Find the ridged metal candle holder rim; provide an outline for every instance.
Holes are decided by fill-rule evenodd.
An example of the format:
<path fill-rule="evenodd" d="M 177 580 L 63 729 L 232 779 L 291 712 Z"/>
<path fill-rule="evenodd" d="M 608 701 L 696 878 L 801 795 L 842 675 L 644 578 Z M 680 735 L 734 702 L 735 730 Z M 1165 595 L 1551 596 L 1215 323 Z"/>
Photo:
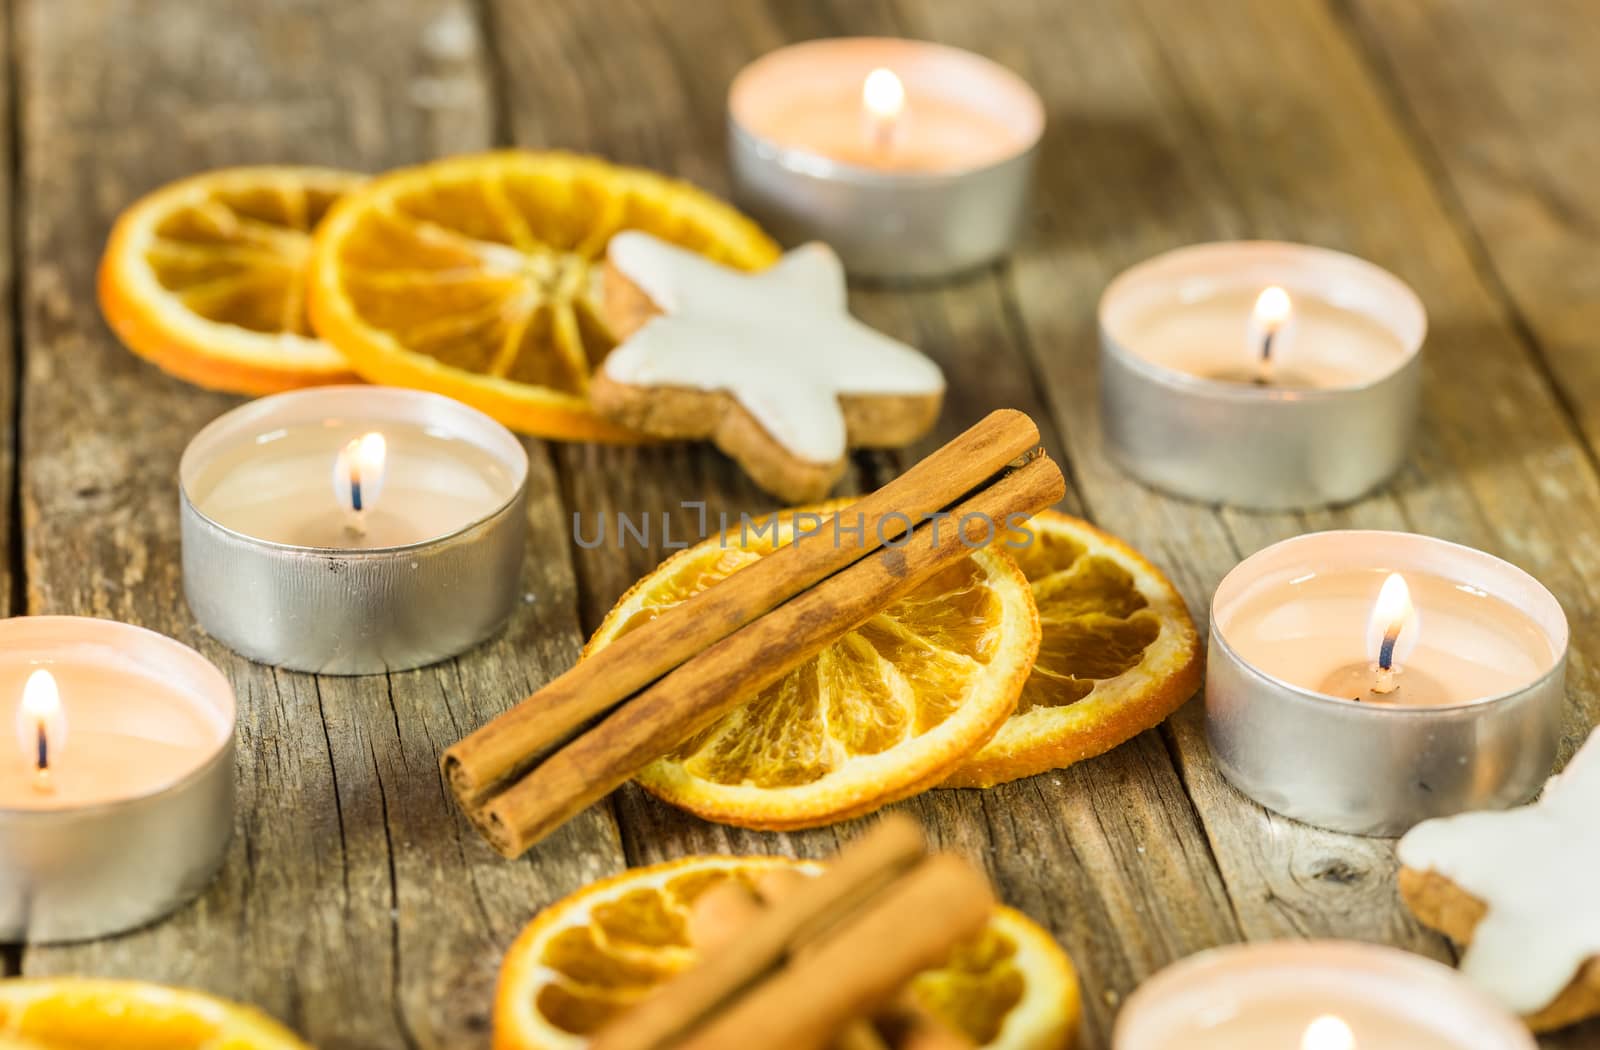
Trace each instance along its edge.
<path fill-rule="evenodd" d="M 1533 618 L 1551 646 L 1552 665 L 1523 686 L 1492 696 L 1457 704 L 1424 706 L 1386 705 L 1372 709 L 1401 713 L 1475 708 L 1512 697 L 1562 671 L 1570 649 L 1570 624 L 1558 600 L 1541 581 L 1516 564 L 1468 545 L 1423 534 L 1393 530 L 1368 529 L 1364 530 L 1321 530 L 1298 535 L 1272 544 L 1245 557 L 1226 573 L 1213 593 L 1209 608 L 1210 629 L 1217 643 L 1260 679 L 1312 700 L 1341 704 L 1347 702 L 1269 675 L 1244 661 L 1228 642 L 1222 624 L 1219 604 L 1230 579 L 1265 560 L 1269 554 L 1278 554 L 1297 547 L 1308 547 L 1338 537 L 1354 541 L 1424 543 L 1455 556 L 1477 562 L 1492 572 L 1504 574 L 1524 584 L 1536 602 L 1547 603 L 1543 618 L 1497 590 L 1489 593 Z M 1557 625 L 1556 631 L 1549 630 L 1548 625 Z"/>
<path fill-rule="evenodd" d="M 1185 395 L 1255 405 L 1319 402 L 1332 402 L 1384 386 L 1409 369 L 1420 367 L 1420 355 L 1415 353 L 1404 356 L 1394 369 L 1364 383 L 1335 387 L 1275 387 L 1223 381 L 1163 367 L 1131 351 L 1102 324 L 1100 328 L 1101 343 L 1105 352 L 1122 364 L 1154 382 Z"/>
<path fill-rule="evenodd" d="M 186 488 L 180 484 L 181 511 L 192 514 L 207 526 L 251 546 L 310 556 L 336 557 L 345 560 L 377 559 L 409 556 L 422 550 L 458 539 L 495 522 L 508 512 L 521 505 L 526 495 L 527 486 L 525 476 L 523 481 L 507 499 L 493 510 L 457 529 L 408 544 L 384 547 L 342 548 L 290 544 L 259 538 L 222 524 L 203 512 L 194 502 Z"/>
<path fill-rule="evenodd" d="M 958 47 L 932 41 L 880 36 L 858 36 L 813 39 L 785 45 L 758 57 L 740 69 L 729 86 L 727 111 L 729 131 L 745 140 L 765 157 L 796 173 L 821 177 L 898 186 L 910 180 L 931 185 L 944 180 L 957 180 L 1005 166 L 1037 151 L 1048 122 L 1047 108 L 1036 90 L 1017 72 L 987 56 Z M 733 102 L 752 78 L 765 74 L 764 65 L 798 55 L 809 49 L 835 50 L 842 46 L 885 47 L 919 51 L 970 66 L 1006 84 L 1006 88 L 1028 104 L 1029 133 L 1019 136 L 1015 151 L 991 163 L 934 171 L 907 171 L 887 172 L 833 159 L 797 146 L 785 146 L 758 134 L 738 118 Z"/>
<path fill-rule="evenodd" d="M 1542 686 L 1553 678 L 1564 675 L 1569 646 L 1563 642 L 1550 668 L 1521 686 L 1490 696 L 1457 703 L 1432 705 L 1410 705 L 1398 703 L 1368 704 L 1367 709 L 1380 713 L 1378 717 L 1390 718 L 1427 717 L 1432 713 L 1488 708 L 1519 698 L 1527 690 Z M 1268 685 L 1285 691 L 1290 702 L 1307 702 L 1317 704 L 1348 705 L 1351 701 L 1313 690 L 1266 673 L 1244 659 L 1228 642 L 1224 633 L 1215 626 L 1215 608 L 1213 604 L 1212 634 L 1216 645 L 1240 665 L 1246 673 Z"/>
<path fill-rule="evenodd" d="M 178 476 L 180 494 L 184 504 L 213 527 L 252 544 L 289 551 L 337 553 L 341 556 L 381 555 L 412 550 L 458 536 L 491 521 L 524 499 L 530 468 L 526 450 L 504 426 L 479 410 L 441 394 L 408 388 L 344 384 L 289 391 L 260 398 L 228 411 L 209 422 L 190 440 L 179 461 Z M 490 452 L 504 453 L 513 477 L 512 492 L 503 502 L 476 519 L 452 531 L 404 545 L 356 549 L 295 545 L 262 539 L 224 525 L 202 512 L 191 494 L 189 483 L 197 457 L 219 451 L 219 434 L 237 428 L 253 417 L 268 417 L 287 402 L 335 401 L 357 395 L 369 400 L 390 401 L 392 409 L 404 405 L 425 405 L 462 417 L 489 434 L 509 438 Z M 413 423 L 417 420 L 396 416 L 393 421 Z"/>
<path fill-rule="evenodd" d="M 1286 241 L 1251 240 L 1224 242 L 1204 242 L 1174 248 L 1128 267 L 1111 280 L 1097 301 L 1096 316 L 1103 344 L 1123 361 L 1160 382 L 1185 391 L 1208 392 L 1245 401 L 1303 400 L 1330 399 L 1370 389 L 1387 381 L 1410 364 L 1419 354 L 1428 334 L 1426 308 L 1414 290 L 1400 278 L 1369 260 L 1338 250 Z M 1382 288 L 1410 315 L 1402 327 L 1386 325 L 1400 342 L 1403 349 L 1393 368 L 1364 382 L 1328 388 L 1284 389 L 1223 382 L 1167 368 L 1132 352 L 1107 318 L 1114 304 L 1130 295 L 1129 287 L 1152 279 L 1159 271 L 1224 253 L 1256 255 L 1263 263 L 1275 257 L 1285 258 L 1292 265 L 1304 266 L 1309 260 L 1320 266 L 1347 271 L 1355 278 Z M 1345 309 L 1371 317 L 1350 305 L 1333 302 Z"/>
<path fill-rule="evenodd" d="M 0 812 L 13 819 L 27 819 L 40 814 L 57 820 L 65 817 L 95 817 L 135 802 L 158 799 L 162 796 L 184 790 L 193 782 L 202 778 L 232 754 L 229 744 L 237 730 L 238 702 L 232 684 L 216 665 L 192 647 L 152 629 L 107 618 L 64 615 L 18 616 L 0 620 L 0 637 L 8 633 L 6 624 L 21 625 L 15 629 L 25 630 L 28 625 L 49 626 L 91 621 L 111 633 L 134 634 L 153 644 L 177 651 L 182 658 L 193 657 L 201 666 L 196 669 L 214 680 L 211 684 L 219 689 L 218 695 L 226 695 L 229 701 L 228 710 L 221 712 L 228 728 L 215 753 L 180 777 L 142 793 L 123 796 L 113 800 L 73 807 L 69 810 L 11 809 L 0 805 Z"/>

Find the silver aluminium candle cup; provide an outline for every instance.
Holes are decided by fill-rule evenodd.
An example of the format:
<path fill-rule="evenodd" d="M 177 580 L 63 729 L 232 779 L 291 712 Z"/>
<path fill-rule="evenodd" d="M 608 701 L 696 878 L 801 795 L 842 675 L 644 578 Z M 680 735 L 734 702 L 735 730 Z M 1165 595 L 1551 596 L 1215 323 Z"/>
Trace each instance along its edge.
<path fill-rule="evenodd" d="M 1043 102 L 1016 74 L 980 56 L 954 48 L 918 41 L 857 38 L 803 42 L 771 53 L 742 70 L 729 92 L 728 144 L 735 199 L 786 245 L 816 239 L 833 246 L 851 276 L 890 280 L 936 279 L 972 270 L 1009 254 L 1025 228 L 1044 119 Z M 855 76 L 858 85 L 867 68 L 894 60 L 882 56 L 903 53 L 909 57 L 894 70 L 902 73 L 920 60 L 939 63 L 964 84 L 988 83 L 1003 92 L 1009 106 L 1005 115 L 1029 129 L 1015 152 L 995 162 L 964 169 L 931 172 L 880 170 L 843 162 L 766 139 L 740 119 L 738 100 L 744 84 L 769 76 L 789 77 L 795 94 L 803 94 L 814 76 L 815 63 L 834 57 L 829 53 L 852 48 L 870 49 L 877 58 Z"/>
<path fill-rule="evenodd" d="M 1413 291 L 1392 274 L 1354 256 L 1309 246 L 1272 242 L 1199 244 L 1163 254 L 1122 273 L 1107 288 L 1099 303 L 1101 422 L 1108 454 L 1127 472 L 1155 488 L 1186 498 L 1253 509 L 1286 510 L 1352 501 L 1382 485 L 1404 464 L 1420 415 L 1421 349 L 1426 330 L 1426 312 Z M 1259 289 L 1275 284 L 1363 314 L 1392 331 L 1405 350 L 1399 366 L 1361 385 L 1326 389 L 1274 389 L 1212 380 L 1172 369 L 1137 355 L 1120 333 L 1140 311 L 1213 290 Z"/>
<path fill-rule="evenodd" d="M 1520 804 L 1538 793 L 1551 771 L 1556 756 L 1563 706 L 1569 626 L 1556 598 L 1527 572 L 1488 554 L 1438 539 L 1406 533 L 1349 531 L 1307 534 L 1270 546 L 1240 563 L 1222 581 L 1213 600 L 1205 693 L 1207 736 L 1221 772 L 1238 790 L 1274 812 L 1323 828 L 1360 835 L 1396 836 L 1426 819 Z M 1229 608 L 1263 577 L 1291 576 L 1316 571 L 1379 568 L 1427 573 L 1464 581 L 1520 609 L 1538 625 L 1556 656 L 1551 668 L 1515 691 L 1449 707 L 1380 707 L 1327 696 L 1265 674 L 1240 656 L 1228 640 Z"/>
<path fill-rule="evenodd" d="M 518 603 L 527 529 L 525 507 L 528 465 L 525 449 L 507 429 L 477 410 L 437 394 L 394 388 L 353 386 L 316 388 L 260 399 L 224 415 L 200 432 L 185 452 L 180 466 L 182 555 L 185 591 L 192 613 L 211 636 L 255 662 L 331 676 L 377 674 L 426 666 L 472 648 L 502 628 Z M 488 516 L 434 539 L 399 547 L 353 550 L 291 546 L 262 540 L 222 526 L 196 508 L 189 486 L 211 456 L 266 425 L 293 426 L 330 418 L 357 418 L 365 424 L 410 423 L 441 429 L 495 455 L 515 476 L 514 493 Z"/>
<path fill-rule="evenodd" d="M 198 652 L 151 631 L 111 621 L 71 617 L 20 617 L 0 622 L 0 660 L 48 660 L 88 646 L 137 662 L 143 673 L 177 685 L 211 707 L 228 728 L 215 753 L 197 769 L 155 793 L 125 800 L 62 810 L 0 809 L 0 943 L 47 943 L 94 939 L 145 925 L 184 905 L 211 883 L 224 860 L 233 827 L 235 695 L 224 675 Z"/>

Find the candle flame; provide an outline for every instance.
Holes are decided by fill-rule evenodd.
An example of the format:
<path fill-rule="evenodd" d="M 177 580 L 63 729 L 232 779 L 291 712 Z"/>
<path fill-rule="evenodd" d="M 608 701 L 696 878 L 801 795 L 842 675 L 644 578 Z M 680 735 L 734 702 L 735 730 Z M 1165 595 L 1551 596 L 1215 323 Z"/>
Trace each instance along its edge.
<path fill-rule="evenodd" d="M 1276 333 L 1288 322 L 1293 312 L 1293 305 L 1290 295 L 1282 288 L 1274 285 L 1268 287 L 1261 292 L 1256 301 L 1254 311 L 1256 321 L 1266 332 Z"/>
<path fill-rule="evenodd" d="M 1377 672 L 1377 682 L 1373 692 L 1384 693 L 1392 692 L 1397 687 L 1395 679 L 1404 661 L 1415 647 L 1419 633 L 1419 618 L 1412 602 L 1407 584 L 1399 573 L 1391 573 L 1384 581 L 1370 616 L 1367 629 L 1367 650 Z"/>
<path fill-rule="evenodd" d="M 373 508 L 378 501 L 387 473 L 387 441 L 380 432 L 370 432 L 347 443 L 336 457 L 333 474 L 333 483 L 337 499 L 346 510 L 358 516 Z"/>
<path fill-rule="evenodd" d="M 891 123 L 899 117 L 905 106 L 905 91 L 901 79 L 888 68 L 878 68 L 871 71 L 864 81 L 862 97 L 864 108 L 871 117 L 882 122 Z"/>
<path fill-rule="evenodd" d="M 1323 1015 L 1314 1019 L 1307 1027 L 1300 1041 L 1300 1050 L 1356 1050 L 1356 1042 L 1353 1031 L 1345 1021 L 1335 1015 Z"/>
<path fill-rule="evenodd" d="M 1282 349 L 1280 345 L 1288 340 L 1288 329 L 1293 316 L 1293 305 L 1289 294 L 1281 287 L 1275 285 L 1266 287 L 1257 297 L 1250 320 L 1249 336 L 1256 361 L 1255 383 L 1265 385 L 1272 383 L 1275 357 L 1279 356 Z"/>
<path fill-rule="evenodd" d="M 16 716 L 17 743 L 25 762 L 33 771 L 38 785 L 45 789 L 51 766 L 58 758 L 66 738 L 66 720 L 57 682 L 48 670 L 40 668 L 33 671 L 26 681 Z"/>

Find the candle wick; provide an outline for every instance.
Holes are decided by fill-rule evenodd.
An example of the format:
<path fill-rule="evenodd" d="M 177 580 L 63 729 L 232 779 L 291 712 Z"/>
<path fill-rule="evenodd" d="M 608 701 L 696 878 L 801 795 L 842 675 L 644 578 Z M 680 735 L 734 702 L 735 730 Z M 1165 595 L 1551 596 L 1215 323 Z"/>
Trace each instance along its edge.
<path fill-rule="evenodd" d="M 34 780 L 34 789 L 41 793 L 48 793 L 54 789 L 51 780 L 49 739 L 46 723 L 41 719 L 36 726 L 36 762 Z"/>
<path fill-rule="evenodd" d="M 1403 624 L 1397 622 L 1391 625 L 1384 635 L 1379 652 L 1376 679 L 1372 688 L 1373 692 L 1380 695 L 1394 692 L 1398 687 L 1397 677 L 1399 672 L 1394 666 L 1394 652 Z"/>
<path fill-rule="evenodd" d="M 1255 385 L 1265 386 L 1269 384 L 1272 367 L 1272 355 L 1274 339 L 1277 333 L 1275 329 L 1269 329 L 1263 334 L 1258 362 L 1257 374 L 1254 380 Z"/>
<path fill-rule="evenodd" d="M 361 473 L 358 465 L 352 463 L 350 470 L 350 511 L 346 525 L 346 532 L 353 537 L 364 537 L 366 533 Z"/>

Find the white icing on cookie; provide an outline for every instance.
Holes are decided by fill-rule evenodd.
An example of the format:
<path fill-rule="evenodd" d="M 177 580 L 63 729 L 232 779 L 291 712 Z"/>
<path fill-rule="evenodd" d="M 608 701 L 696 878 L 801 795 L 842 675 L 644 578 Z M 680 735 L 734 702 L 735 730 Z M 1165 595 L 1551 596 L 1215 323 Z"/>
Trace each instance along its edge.
<path fill-rule="evenodd" d="M 846 453 L 845 425 L 837 399 L 840 394 L 921 396 L 941 392 L 945 384 L 939 368 L 921 353 L 866 326 L 847 314 L 844 270 L 836 254 L 824 244 L 809 244 L 790 252 L 768 270 L 753 274 L 736 271 L 635 230 L 613 236 L 608 249 L 609 260 L 662 310 L 608 356 L 603 367 L 608 377 L 628 384 L 676 386 L 729 392 L 781 445 L 801 459 L 828 464 Z"/>
<path fill-rule="evenodd" d="M 1488 905 L 1460 967 L 1464 973 L 1520 1014 L 1532 1013 L 1549 1004 L 1573 978 L 1586 959 L 1600 954 L 1600 734 L 1597 730 L 1559 776 L 1552 778 L 1537 803 L 1504 812 L 1479 812 L 1423 822 L 1399 841 L 1398 857 L 1407 868 L 1436 871 Z"/>

